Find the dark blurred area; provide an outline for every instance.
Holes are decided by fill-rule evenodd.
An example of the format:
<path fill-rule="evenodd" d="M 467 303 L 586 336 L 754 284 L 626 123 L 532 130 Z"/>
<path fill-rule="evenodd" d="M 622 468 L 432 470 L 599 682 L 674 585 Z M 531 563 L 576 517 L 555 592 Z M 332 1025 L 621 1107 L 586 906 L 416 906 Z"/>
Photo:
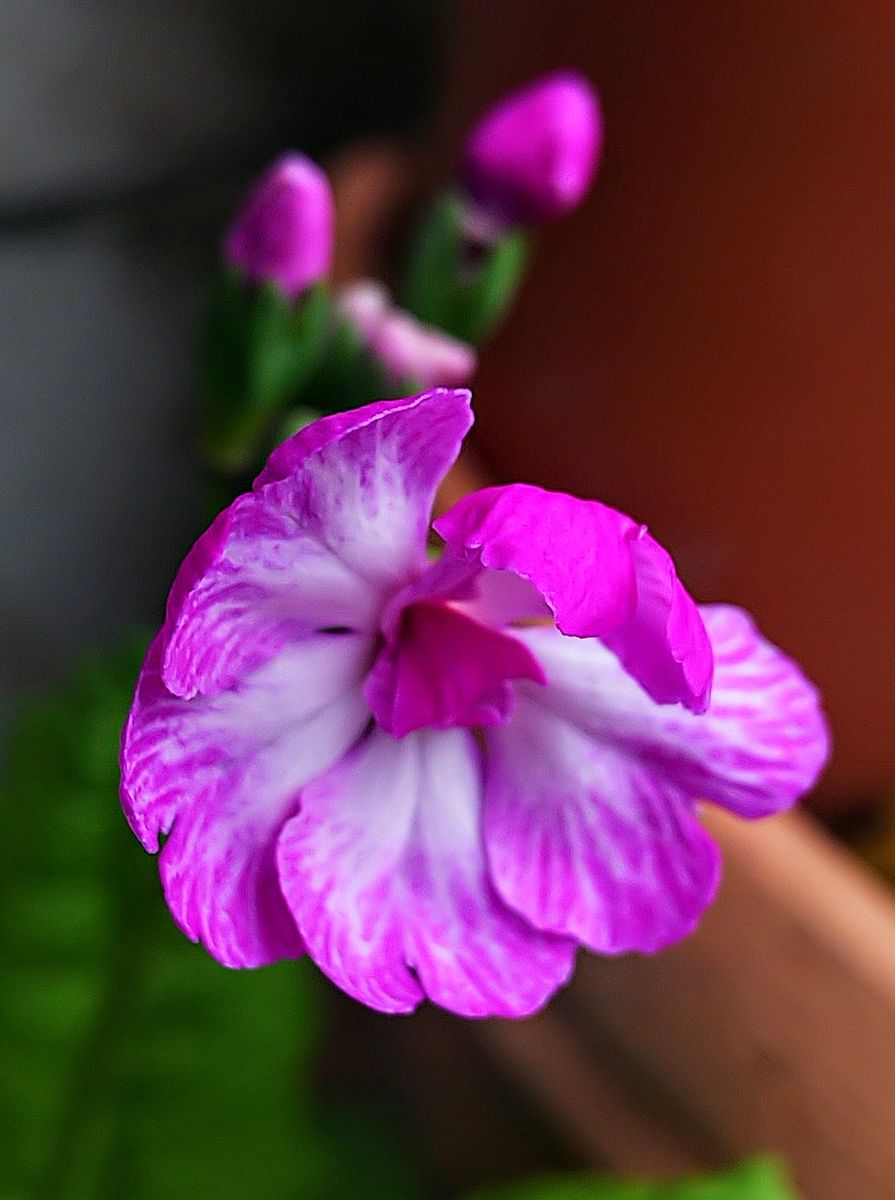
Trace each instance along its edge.
<path fill-rule="evenodd" d="M 299 147 L 319 158 L 353 139 L 414 132 L 434 103 L 443 60 L 437 48 L 444 7 L 435 0 L 303 0 L 299 3 L 194 0 L 72 4 L 54 0 L 12 0 L 0 10 L 0 76 L 5 81 L 0 130 L 0 286 L 4 301 L 0 335 L 0 456 L 0 695 L 6 712 L 10 697 L 56 677 L 74 653 L 94 646 L 125 622 L 156 619 L 173 570 L 204 516 L 193 448 L 197 341 L 222 229 L 248 179 L 283 147 Z"/>

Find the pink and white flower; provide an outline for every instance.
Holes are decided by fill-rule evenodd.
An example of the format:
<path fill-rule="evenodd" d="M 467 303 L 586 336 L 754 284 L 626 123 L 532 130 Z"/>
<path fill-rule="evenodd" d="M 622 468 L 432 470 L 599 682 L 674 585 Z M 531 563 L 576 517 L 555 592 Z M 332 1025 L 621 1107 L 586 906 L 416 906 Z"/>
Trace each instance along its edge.
<path fill-rule="evenodd" d="M 375 1009 L 406 1013 L 425 998 L 465 1016 L 530 1014 L 568 979 L 579 944 L 599 953 L 656 950 L 689 934 L 716 892 L 719 852 L 698 821 L 698 800 L 708 800 L 750 818 L 787 808 L 814 782 L 827 754 L 827 731 L 815 691 L 791 661 L 762 638 L 743 611 L 725 606 L 697 607 L 677 579 L 671 559 L 640 524 L 606 506 L 523 485 L 489 488 L 466 497 L 434 523 L 445 549 L 435 563 L 426 556 L 429 515 L 437 486 L 456 457 L 472 419 L 468 392 L 440 389 L 323 418 L 275 449 L 254 487 L 223 512 L 188 555 L 171 590 L 165 623 L 147 655 L 122 740 L 122 800 L 131 826 L 148 851 L 158 850 L 166 901 L 182 929 L 228 967 L 252 967 L 307 952 L 339 987 Z"/>

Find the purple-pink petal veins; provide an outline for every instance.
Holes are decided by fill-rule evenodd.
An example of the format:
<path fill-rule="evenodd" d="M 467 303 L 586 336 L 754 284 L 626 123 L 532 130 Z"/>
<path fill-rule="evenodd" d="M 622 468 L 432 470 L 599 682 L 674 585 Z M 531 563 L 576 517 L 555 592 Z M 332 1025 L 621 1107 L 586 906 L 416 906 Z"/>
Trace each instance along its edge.
<path fill-rule="evenodd" d="M 342 626 L 358 631 L 372 630 L 389 595 L 424 567 L 429 516 L 437 486 L 455 458 L 472 419 L 468 392 L 442 390 L 325 417 L 276 448 L 253 491 L 238 498 L 198 541 L 181 568 L 169 598 L 162 653 L 162 670 L 166 686 L 176 695 L 214 694 L 268 661 L 285 646 L 319 628 Z"/>
<path fill-rule="evenodd" d="M 224 255 L 227 264 L 241 271 L 251 283 L 269 282 L 275 285 L 290 299 L 294 299 L 328 274 L 332 251 L 334 216 L 333 201 L 328 180 L 322 169 L 301 154 L 287 154 L 276 161 L 257 181 L 225 238 Z"/>
<path fill-rule="evenodd" d="M 201 942 L 226 966 L 252 966 L 301 953 L 301 942 L 277 890 L 273 846 L 281 824 L 296 810 L 301 785 L 339 759 L 360 736 L 370 718 L 359 687 L 370 661 L 370 646 L 362 636 L 321 634 L 283 650 L 274 660 L 215 697 L 176 698 L 163 686 L 158 670 L 158 640 L 146 660 L 122 741 L 122 803 L 133 829 L 148 850 L 157 850 L 159 835 L 170 834 L 159 861 L 165 893 L 173 917 L 190 937 Z"/>
<path fill-rule="evenodd" d="M 615 954 L 630 951 L 653 952 L 688 935 L 716 892 L 720 868 L 719 852 L 673 786 L 647 762 L 627 757 L 611 744 L 595 740 L 526 697 L 520 696 L 510 722 L 486 731 L 487 748 L 484 826 L 490 874 L 503 899 L 536 927 L 572 937 L 596 952 Z"/>
<path fill-rule="evenodd" d="M 373 632 L 382 600 L 367 579 L 291 515 L 264 495 L 251 493 L 238 497 L 191 551 L 172 589 L 165 628 L 162 670 L 165 686 L 177 696 L 210 695 L 232 686 L 288 646 L 324 627 L 341 626 L 362 632 Z M 195 577 L 194 567 L 200 562 L 203 571 Z"/>
<path fill-rule="evenodd" d="M 441 732 L 419 731 L 399 741 L 376 729 L 335 767 L 303 789 L 301 809 L 280 834 L 278 854 L 281 886 L 310 955 L 336 985 L 362 1002 L 386 1012 L 408 1012 L 425 998 L 464 1016 L 524 1016 L 538 1009 L 569 976 L 575 952 L 572 941 L 539 933 L 503 905 L 487 878 L 480 829 L 481 779 L 480 751 L 470 732 L 456 729 Z"/>
<path fill-rule="evenodd" d="M 482 118 L 468 139 L 461 179 L 474 204 L 499 223 L 506 224 L 537 222 L 557 217 L 578 205 L 589 187 L 599 160 L 603 139 L 603 123 L 597 96 L 585 78 L 576 73 L 566 71 L 549 74 L 505 98 Z"/>
<path fill-rule="evenodd" d="M 423 325 L 408 313 L 393 306 L 385 288 L 375 282 L 365 280 L 346 286 L 339 295 L 338 304 L 343 316 L 354 326 L 362 343 L 379 362 L 392 386 L 411 381 L 423 388 L 461 386 L 469 382 L 477 366 L 477 355 L 472 347 L 434 327 Z"/>
<path fill-rule="evenodd" d="M 538 927 L 572 936 L 598 951 L 653 950 L 688 934 L 715 892 L 718 856 L 694 818 L 696 800 L 707 799 L 748 817 L 763 816 L 791 805 L 814 785 L 828 753 L 828 731 L 815 690 L 792 661 L 761 637 L 746 614 L 723 605 L 702 609 L 715 656 L 717 673 L 708 712 L 698 715 L 678 706 L 658 706 L 600 641 L 568 638 L 544 626 L 515 633 L 546 670 L 547 686 L 519 685 L 517 705 L 508 724 L 486 731 L 485 835 L 492 878 L 504 899 Z"/>

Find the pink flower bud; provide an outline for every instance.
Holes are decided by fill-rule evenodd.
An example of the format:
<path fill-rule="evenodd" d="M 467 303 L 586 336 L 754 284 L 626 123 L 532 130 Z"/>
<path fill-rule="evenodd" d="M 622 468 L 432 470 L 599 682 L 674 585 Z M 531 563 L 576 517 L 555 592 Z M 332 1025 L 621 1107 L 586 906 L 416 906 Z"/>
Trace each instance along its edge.
<path fill-rule="evenodd" d="M 344 317 L 354 328 L 367 351 L 378 360 L 390 383 L 398 386 L 410 383 L 423 388 L 440 387 L 458 387 L 468 382 L 475 370 L 477 359 L 474 348 L 438 329 L 420 323 L 408 313 L 392 305 L 387 289 L 372 281 L 363 280 L 343 288 L 338 300 L 338 307 Z"/>
<path fill-rule="evenodd" d="M 579 205 L 593 177 L 602 147 L 603 125 L 597 96 L 584 77 L 570 71 L 551 74 L 510 95 L 487 113 L 473 131 L 467 143 L 462 180 L 470 199 L 499 225 L 539 222 L 559 216 Z"/>
<path fill-rule="evenodd" d="M 287 154 L 276 161 L 256 183 L 226 236 L 224 244 L 224 256 L 227 263 L 243 272 L 251 283 L 271 282 L 290 299 L 295 298 L 328 273 L 332 249 L 334 216 L 331 191 L 325 172 L 308 159 L 298 154 Z"/>

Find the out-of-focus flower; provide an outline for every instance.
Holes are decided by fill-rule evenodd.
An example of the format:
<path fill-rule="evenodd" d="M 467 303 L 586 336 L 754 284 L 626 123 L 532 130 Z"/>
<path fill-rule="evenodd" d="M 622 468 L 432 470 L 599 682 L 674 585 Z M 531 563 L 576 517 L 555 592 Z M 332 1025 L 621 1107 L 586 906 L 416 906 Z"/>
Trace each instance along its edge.
<path fill-rule="evenodd" d="M 519 224 L 536 223 L 557 217 L 579 205 L 593 178 L 602 148 L 603 126 L 597 97 L 585 78 L 573 72 L 556 72 L 536 81 L 504 99 L 481 119 L 467 142 L 461 180 L 473 204 L 471 219 L 498 228 Z"/>
<path fill-rule="evenodd" d="M 389 384 L 399 386 L 411 384 L 423 389 L 438 387 L 458 387 L 469 382 L 476 368 L 477 356 L 472 347 L 436 328 L 422 324 L 406 312 L 393 305 L 386 288 L 371 280 L 361 280 L 345 287 L 337 298 L 337 308 L 355 331 L 364 348 L 380 365 Z"/>
<path fill-rule="evenodd" d="M 764 640 L 742 611 L 720 605 L 698 609 L 678 580 L 670 557 L 641 525 L 604 505 L 523 485 L 488 488 L 466 497 L 434 524 L 446 547 L 434 564 L 425 550 L 432 500 L 471 423 L 468 392 L 441 389 L 323 418 L 277 447 L 253 488 L 222 513 L 185 559 L 171 592 L 165 622 L 144 664 L 122 741 L 122 801 L 132 828 L 149 851 L 167 834 L 159 863 L 167 902 L 182 929 L 228 967 L 251 967 L 307 952 L 339 987 L 377 1010 L 409 1012 L 425 997 L 465 1016 L 530 1014 L 568 978 L 578 944 L 602 953 L 655 950 L 690 933 L 716 889 L 720 856 L 697 819 L 699 798 L 755 818 L 789 806 L 813 783 L 827 753 L 827 733 L 815 691 L 791 661 Z"/>
<path fill-rule="evenodd" d="M 276 161 L 255 184 L 224 240 L 224 256 L 227 263 L 241 272 L 251 283 L 271 282 L 290 299 L 296 298 L 328 273 L 332 253 L 334 214 L 332 194 L 326 174 L 315 164 L 300 154 L 286 154 Z"/>

